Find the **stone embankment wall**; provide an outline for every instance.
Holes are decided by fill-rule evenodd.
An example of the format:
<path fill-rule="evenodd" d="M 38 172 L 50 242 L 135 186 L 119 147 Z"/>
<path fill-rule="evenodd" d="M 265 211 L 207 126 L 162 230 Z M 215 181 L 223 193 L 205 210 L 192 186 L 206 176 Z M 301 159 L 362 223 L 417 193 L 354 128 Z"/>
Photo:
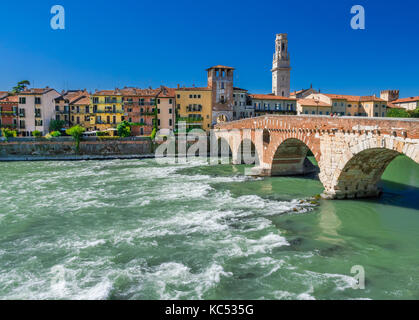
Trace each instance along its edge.
<path fill-rule="evenodd" d="M 74 140 L 70 137 L 62 137 L 49 140 L 42 138 L 11 138 L 7 141 L 0 139 L 0 161 L 44 160 L 80 160 L 103 159 L 134 158 L 140 158 L 153 157 L 154 155 L 152 142 L 149 138 L 135 137 L 112 139 L 96 137 L 91 137 L 85 138 L 80 142 L 80 146 L 77 153 Z"/>

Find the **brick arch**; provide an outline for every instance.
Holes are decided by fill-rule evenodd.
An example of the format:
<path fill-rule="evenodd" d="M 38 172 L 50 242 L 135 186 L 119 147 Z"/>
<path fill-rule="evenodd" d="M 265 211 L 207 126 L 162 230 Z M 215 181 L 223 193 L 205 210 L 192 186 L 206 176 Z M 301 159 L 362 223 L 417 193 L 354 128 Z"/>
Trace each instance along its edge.
<path fill-rule="evenodd" d="M 308 136 L 296 130 L 292 130 L 289 132 L 282 133 L 276 132 L 271 132 L 271 142 L 264 152 L 264 158 L 265 166 L 269 166 L 271 175 L 295 175 L 308 173 L 316 170 L 310 161 L 306 159 L 308 150 L 311 150 L 318 163 L 320 159 L 320 152 L 317 147 L 318 144 L 314 143 Z"/>
<path fill-rule="evenodd" d="M 350 148 L 352 154 L 349 158 L 348 155 L 343 155 L 340 160 L 330 183 L 324 183 L 325 189 L 325 194 L 332 194 L 339 199 L 349 198 L 377 197 L 380 192 L 378 185 L 382 175 L 389 164 L 398 156 L 404 154 L 417 163 L 419 162 L 413 156 L 414 152 L 405 152 L 411 147 L 418 148 L 418 145 L 410 145 L 404 141 L 392 141 L 389 145 L 386 140 L 381 140 L 381 143 L 376 144 L 360 143 L 356 144 Z"/>
<path fill-rule="evenodd" d="M 319 142 L 315 141 L 312 136 L 307 136 L 306 134 L 302 134 L 296 131 L 290 131 L 292 132 L 280 133 L 275 132 L 271 134 L 271 142 L 265 153 L 266 157 L 266 162 L 271 163 L 276 153 L 279 148 L 286 140 L 293 139 L 299 140 L 311 150 L 317 162 L 320 163 L 321 158 L 321 154 L 319 146 Z"/>

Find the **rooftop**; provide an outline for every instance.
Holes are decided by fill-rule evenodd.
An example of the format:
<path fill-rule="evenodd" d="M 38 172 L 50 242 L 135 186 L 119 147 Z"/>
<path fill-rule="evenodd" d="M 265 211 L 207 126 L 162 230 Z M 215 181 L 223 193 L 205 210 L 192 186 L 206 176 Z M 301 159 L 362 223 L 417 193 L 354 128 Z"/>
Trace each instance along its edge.
<path fill-rule="evenodd" d="M 316 106 L 323 107 L 331 107 L 331 105 L 322 101 L 313 99 L 298 99 L 298 103 L 303 106 L 313 106 L 318 107 Z"/>
<path fill-rule="evenodd" d="M 391 102 L 394 104 L 397 103 L 405 103 L 419 101 L 419 96 L 415 96 L 417 97 L 402 98 Z"/>
<path fill-rule="evenodd" d="M 235 70 L 235 68 L 221 65 L 218 65 L 211 67 L 205 70 L 207 71 L 213 69 L 224 69 Z"/>
<path fill-rule="evenodd" d="M 298 99 L 294 98 L 284 97 L 280 96 L 276 96 L 272 94 L 249 94 L 249 95 L 252 99 L 267 100 L 280 100 L 285 101 L 283 100 L 290 101 L 295 101 Z"/>

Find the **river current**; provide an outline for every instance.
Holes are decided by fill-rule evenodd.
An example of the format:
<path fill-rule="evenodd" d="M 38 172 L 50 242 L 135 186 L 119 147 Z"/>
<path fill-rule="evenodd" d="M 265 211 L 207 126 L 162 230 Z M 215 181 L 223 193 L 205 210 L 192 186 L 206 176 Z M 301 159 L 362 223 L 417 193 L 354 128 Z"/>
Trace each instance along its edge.
<path fill-rule="evenodd" d="M 312 197 L 322 192 L 322 184 L 313 177 L 289 177 L 253 178 L 244 175 L 245 166 L 222 165 L 210 166 L 204 160 L 196 159 L 186 164 L 157 164 L 154 159 L 68 162 L 10 162 L 0 164 L 0 299 L 419 299 L 419 172 L 417 164 L 405 157 L 398 157 L 390 164 L 383 176 L 382 185 L 384 193 L 380 199 L 339 201 L 313 201 Z M 351 271 L 352 266 L 362 266 L 365 271 L 365 289 L 353 289 L 356 282 Z"/>

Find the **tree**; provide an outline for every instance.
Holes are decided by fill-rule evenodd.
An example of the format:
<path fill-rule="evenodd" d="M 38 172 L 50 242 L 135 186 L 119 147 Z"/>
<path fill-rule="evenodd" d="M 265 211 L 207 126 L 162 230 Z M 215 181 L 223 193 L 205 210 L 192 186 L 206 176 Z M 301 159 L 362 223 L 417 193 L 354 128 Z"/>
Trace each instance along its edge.
<path fill-rule="evenodd" d="M 131 127 L 130 123 L 124 120 L 117 126 L 117 131 L 119 136 L 122 137 L 129 137 L 131 134 Z"/>
<path fill-rule="evenodd" d="M 394 108 L 389 109 L 387 112 L 387 117 L 403 118 L 407 118 L 409 117 L 409 113 L 404 109 Z"/>
<path fill-rule="evenodd" d="M 78 125 L 76 125 L 71 128 L 66 130 L 66 133 L 71 136 L 72 136 L 76 143 L 76 149 L 77 153 L 79 151 L 79 147 L 82 136 L 86 129 Z"/>
<path fill-rule="evenodd" d="M 21 80 L 23 81 L 18 82 L 16 86 L 14 87 L 13 88 L 11 92 L 12 94 L 16 94 L 22 92 L 26 87 L 30 85 L 30 81 L 26 80 Z"/>
<path fill-rule="evenodd" d="M 32 133 L 33 136 L 37 138 L 41 137 L 42 135 L 42 133 L 40 131 L 36 130 L 35 129 Z"/>
<path fill-rule="evenodd" d="M 412 110 L 408 111 L 409 117 L 414 118 L 419 118 L 419 107 L 414 110 Z"/>
<path fill-rule="evenodd" d="M 49 130 L 50 132 L 57 131 L 61 132 L 61 131 L 65 125 L 65 121 L 63 120 L 52 120 L 50 121 Z"/>

